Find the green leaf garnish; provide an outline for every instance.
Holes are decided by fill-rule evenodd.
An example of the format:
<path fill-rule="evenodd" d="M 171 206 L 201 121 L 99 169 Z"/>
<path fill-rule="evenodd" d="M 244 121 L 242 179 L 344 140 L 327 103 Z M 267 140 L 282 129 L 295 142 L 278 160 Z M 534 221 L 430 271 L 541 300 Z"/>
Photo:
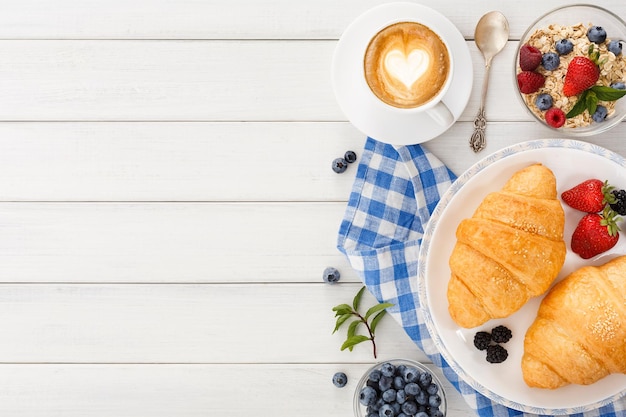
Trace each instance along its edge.
<path fill-rule="evenodd" d="M 597 97 L 599 101 L 614 101 L 619 99 L 626 95 L 626 90 L 622 90 L 613 88 L 606 86 L 601 86 L 597 85 L 590 88 L 590 90 L 594 92 Z"/>
<path fill-rule="evenodd" d="M 374 359 L 377 357 L 375 339 L 375 331 L 382 318 L 384 317 L 387 308 L 394 305 L 390 303 L 379 303 L 369 308 L 364 316 L 359 313 L 358 309 L 364 292 L 366 288 L 363 285 L 352 300 L 352 307 L 348 304 L 340 304 L 332 308 L 337 318 L 333 334 L 345 323 L 351 319 L 355 319 L 348 325 L 347 337 L 341 347 L 342 351 L 346 349 L 352 351 L 354 346 L 367 340 L 372 341 Z M 364 324 L 368 332 L 369 336 L 356 334 L 361 323 Z"/>
<path fill-rule="evenodd" d="M 579 99 L 566 115 L 566 118 L 572 118 L 578 115 L 583 113 L 586 109 L 587 108 L 586 99 L 587 91 L 589 90 L 585 90 L 581 95 Z"/>
<path fill-rule="evenodd" d="M 616 89 L 606 86 L 595 85 L 584 91 L 580 96 L 578 100 L 566 115 L 566 118 L 572 118 L 583 113 L 586 109 L 590 115 L 595 113 L 599 101 L 615 101 L 625 96 L 626 94 L 626 90 Z"/>

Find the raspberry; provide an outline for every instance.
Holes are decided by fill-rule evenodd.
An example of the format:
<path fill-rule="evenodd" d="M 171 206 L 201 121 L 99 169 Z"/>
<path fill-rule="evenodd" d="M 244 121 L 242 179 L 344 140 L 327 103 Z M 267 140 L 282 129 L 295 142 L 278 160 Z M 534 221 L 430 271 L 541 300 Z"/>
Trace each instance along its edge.
<path fill-rule="evenodd" d="M 509 341 L 512 337 L 512 333 L 511 330 L 506 327 L 502 325 L 499 325 L 492 330 L 491 336 L 493 341 L 497 343 L 505 343 Z"/>
<path fill-rule="evenodd" d="M 546 123 L 551 127 L 558 128 L 564 125 L 566 118 L 564 113 L 561 109 L 553 107 L 546 111 L 545 116 Z"/>
<path fill-rule="evenodd" d="M 486 360 L 490 363 L 500 363 L 505 361 L 508 357 L 508 353 L 505 348 L 500 345 L 490 345 L 487 349 L 487 355 Z"/>
<path fill-rule="evenodd" d="M 492 337 L 490 333 L 482 331 L 475 333 L 474 339 L 474 343 L 475 347 L 479 350 L 486 350 L 490 344 Z"/>
<path fill-rule="evenodd" d="M 525 44 L 520 49 L 520 55 L 519 57 L 520 67 L 522 71 L 533 71 L 541 64 L 542 60 L 542 54 L 540 50 L 532 46 Z"/>
<path fill-rule="evenodd" d="M 535 92 L 539 90 L 544 84 L 545 80 L 544 76 L 536 72 L 530 71 L 523 71 L 518 74 L 517 77 L 518 86 L 521 92 L 525 94 L 530 94 Z"/>

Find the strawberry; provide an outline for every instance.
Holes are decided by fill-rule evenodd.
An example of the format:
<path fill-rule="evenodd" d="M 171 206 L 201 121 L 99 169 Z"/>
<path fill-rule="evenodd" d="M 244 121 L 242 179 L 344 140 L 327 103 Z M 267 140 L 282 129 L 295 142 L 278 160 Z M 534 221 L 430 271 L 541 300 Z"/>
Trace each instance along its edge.
<path fill-rule="evenodd" d="M 615 214 L 610 208 L 606 208 L 602 214 L 594 213 L 588 213 L 581 219 L 573 233 L 571 241 L 571 250 L 584 259 L 588 259 L 607 251 L 616 245 L 619 239 L 619 229 L 616 224 Z"/>
<path fill-rule="evenodd" d="M 575 56 L 568 65 L 563 87 L 563 94 L 568 97 L 577 95 L 581 93 L 594 85 L 599 78 L 600 73 L 598 65 L 589 58 L 581 56 Z"/>
<path fill-rule="evenodd" d="M 518 86 L 521 92 L 525 94 L 533 93 L 539 90 L 543 86 L 545 81 L 545 77 L 537 72 L 529 71 L 524 71 L 517 74 L 517 78 Z"/>
<path fill-rule="evenodd" d="M 562 200 L 571 207 L 580 211 L 588 213 L 597 213 L 603 211 L 607 202 L 614 200 L 611 193 L 614 188 L 608 184 L 608 181 L 603 182 L 598 179 L 589 179 L 565 191 L 561 195 Z"/>
<path fill-rule="evenodd" d="M 520 67 L 522 71 L 533 71 L 541 64 L 542 60 L 542 54 L 540 50 L 528 44 L 524 44 L 520 49 L 519 58 Z"/>
<path fill-rule="evenodd" d="M 564 112 L 560 109 L 555 107 L 552 107 L 546 111 L 545 116 L 546 123 L 552 127 L 559 128 L 564 125 L 566 120 L 566 116 Z"/>

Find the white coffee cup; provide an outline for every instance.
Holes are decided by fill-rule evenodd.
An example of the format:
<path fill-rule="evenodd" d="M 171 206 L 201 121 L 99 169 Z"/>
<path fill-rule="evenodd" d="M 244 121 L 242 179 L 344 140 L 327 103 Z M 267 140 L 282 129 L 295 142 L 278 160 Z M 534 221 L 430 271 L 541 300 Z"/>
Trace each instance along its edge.
<path fill-rule="evenodd" d="M 450 47 L 443 36 L 429 24 L 408 20 L 401 20 L 387 23 L 374 32 L 363 54 L 363 71 L 361 75 L 363 86 L 375 98 L 378 105 L 385 107 L 387 111 L 397 112 L 407 114 L 423 112 L 439 125 L 448 126 L 454 122 L 454 116 L 442 100 L 449 88 L 453 78 L 454 62 Z"/>

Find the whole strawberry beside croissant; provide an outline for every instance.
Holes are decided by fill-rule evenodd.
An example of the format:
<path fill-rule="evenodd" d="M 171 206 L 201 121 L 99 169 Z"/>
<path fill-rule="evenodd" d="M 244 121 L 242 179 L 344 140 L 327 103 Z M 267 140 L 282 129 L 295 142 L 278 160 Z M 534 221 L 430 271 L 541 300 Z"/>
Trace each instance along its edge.
<path fill-rule="evenodd" d="M 626 191 L 617 190 L 606 181 L 602 181 L 598 179 L 589 179 L 561 193 L 561 200 L 574 209 L 585 213 L 578 223 L 572 235 L 571 242 L 571 250 L 585 260 L 607 251 L 616 245 L 620 237 L 618 222 L 621 215 L 626 215 Z"/>

